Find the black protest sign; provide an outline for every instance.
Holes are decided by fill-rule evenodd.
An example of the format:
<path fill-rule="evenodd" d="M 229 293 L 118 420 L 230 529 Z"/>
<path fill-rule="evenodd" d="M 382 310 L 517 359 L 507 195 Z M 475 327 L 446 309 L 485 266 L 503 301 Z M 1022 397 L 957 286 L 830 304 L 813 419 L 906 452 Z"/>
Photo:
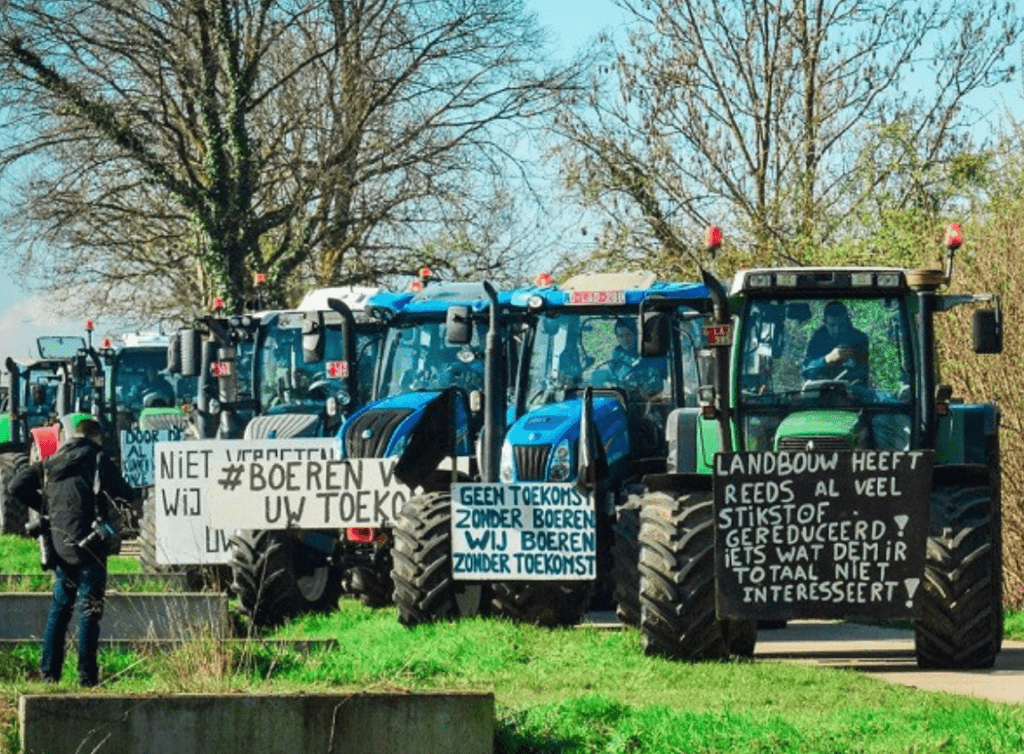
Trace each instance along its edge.
<path fill-rule="evenodd" d="M 933 458 L 931 451 L 875 451 L 782 453 L 750 452 L 716 455 L 714 472 L 715 516 L 715 568 L 719 614 L 730 618 L 763 619 L 867 617 L 888 618 L 912 617 L 923 572 Z"/>

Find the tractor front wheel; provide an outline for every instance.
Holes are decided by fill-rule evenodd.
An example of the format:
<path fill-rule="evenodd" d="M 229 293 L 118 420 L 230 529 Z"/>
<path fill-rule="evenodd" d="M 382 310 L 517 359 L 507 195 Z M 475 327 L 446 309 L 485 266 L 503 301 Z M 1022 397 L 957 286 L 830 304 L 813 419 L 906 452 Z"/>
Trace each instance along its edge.
<path fill-rule="evenodd" d="M 232 576 L 231 588 L 238 598 L 242 609 L 256 626 L 274 626 L 303 613 L 327 612 L 336 609 L 342 588 L 340 576 L 323 555 L 306 547 L 288 531 L 239 531 L 229 539 Z"/>
<path fill-rule="evenodd" d="M 992 667 L 1001 644 L 1003 621 L 1000 569 L 999 502 L 990 487 L 961 487 L 938 486 L 933 488 L 930 501 L 930 533 L 927 541 L 925 571 L 919 598 L 921 613 L 915 625 L 915 651 L 919 667 L 931 669 L 976 669 Z"/>
<path fill-rule="evenodd" d="M 720 620 L 716 617 L 714 561 L 714 525 L 712 496 L 710 492 L 694 491 L 675 497 L 660 492 L 646 494 L 641 504 L 640 519 L 640 628 L 646 653 L 691 661 L 724 659 L 731 654 L 753 656 L 757 628 L 752 622 Z"/>
<path fill-rule="evenodd" d="M 28 462 L 27 457 L 24 453 L 15 452 L 0 453 L 0 533 L 26 536 L 25 526 L 28 521 L 28 508 L 22 501 L 6 492 L 7 485 L 18 471 Z"/>
<path fill-rule="evenodd" d="M 485 588 L 478 584 L 461 583 L 454 580 L 452 570 L 451 523 L 451 496 L 445 491 L 414 496 L 404 504 L 394 527 L 393 567 L 394 601 L 397 607 L 399 621 L 407 627 L 481 613 Z"/>

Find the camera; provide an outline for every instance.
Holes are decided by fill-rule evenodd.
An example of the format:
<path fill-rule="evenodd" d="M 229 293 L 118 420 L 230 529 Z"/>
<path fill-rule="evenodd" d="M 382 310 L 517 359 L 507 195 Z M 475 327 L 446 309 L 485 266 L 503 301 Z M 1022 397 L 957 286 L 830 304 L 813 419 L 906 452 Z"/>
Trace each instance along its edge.
<path fill-rule="evenodd" d="M 118 531 L 109 523 L 97 520 L 93 522 L 92 530 L 87 536 L 77 543 L 77 548 L 89 551 L 100 550 L 107 555 L 119 553 L 121 541 Z"/>

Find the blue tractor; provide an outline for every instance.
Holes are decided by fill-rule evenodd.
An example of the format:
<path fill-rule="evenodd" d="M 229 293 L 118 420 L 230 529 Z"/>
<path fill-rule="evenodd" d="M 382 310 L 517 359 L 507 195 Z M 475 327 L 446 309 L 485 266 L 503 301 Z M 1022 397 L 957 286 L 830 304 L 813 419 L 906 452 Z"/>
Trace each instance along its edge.
<path fill-rule="evenodd" d="M 378 366 L 373 401 L 350 416 L 338 433 L 339 451 L 346 460 L 396 458 L 395 479 L 405 503 L 397 520 L 381 521 L 379 526 L 347 529 L 346 538 L 361 556 L 347 574 L 346 589 L 370 607 L 391 603 L 393 592 L 402 618 L 421 578 L 405 554 L 412 539 L 402 526 L 423 515 L 419 510 L 424 501 L 441 500 L 453 481 L 479 479 L 487 459 L 487 448 L 478 448 L 482 436 L 505 424 L 509 364 L 516 363 L 516 334 L 522 314 L 509 305 L 507 293 L 498 294 L 488 283 L 429 282 L 417 291 L 378 294 L 366 304 L 369 312 L 387 324 Z"/>
<path fill-rule="evenodd" d="M 406 624 L 447 617 L 445 610 L 429 610 L 428 599 L 438 580 L 449 578 L 465 594 L 481 591 L 491 614 L 544 625 L 566 625 L 578 622 L 593 599 L 610 606 L 615 581 L 622 583 L 621 593 L 636 595 L 637 513 L 629 504 L 644 474 L 663 470 L 671 452 L 665 431 L 679 411 L 697 411 L 697 353 L 701 343 L 699 321 L 710 304 L 703 284 L 661 282 L 653 273 L 580 275 L 560 286 L 548 285 L 516 290 L 510 302 L 526 309 L 510 422 L 499 440 L 498 472 L 479 484 L 460 484 L 436 496 L 436 508 L 453 509 L 444 520 L 446 530 L 425 510 L 406 557 L 423 573 L 445 574 L 424 580 L 409 601 L 421 609 L 406 609 Z M 661 349 L 655 357 L 643 356 L 644 343 L 656 342 Z M 619 603 L 627 618 L 639 609 Z"/>

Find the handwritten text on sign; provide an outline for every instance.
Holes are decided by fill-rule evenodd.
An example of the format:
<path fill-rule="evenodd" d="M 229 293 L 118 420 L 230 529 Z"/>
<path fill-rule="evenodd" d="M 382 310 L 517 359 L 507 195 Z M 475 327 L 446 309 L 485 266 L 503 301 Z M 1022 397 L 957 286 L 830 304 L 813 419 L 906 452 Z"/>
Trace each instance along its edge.
<path fill-rule="evenodd" d="M 217 441 L 183 441 L 179 442 L 157 442 L 154 452 L 154 487 L 146 493 L 153 496 L 157 564 L 165 565 L 210 565 L 227 564 L 229 560 L 228 536 L 235 526 L 226 530 L 210 526 L 204 491 L 209 473 L 210 446 Z"/>
<path fill-rule="evenodd" d="M 402 506 L 410 495 L 410 490 L 394 476 L 395 458 L 339 459 L 333 439 L 311 439 L 248 441 L 241 445 L 223 441 L 210 446 L 209 471 L 203 495 L 210 509 L 209 518 L 214 526 L 254 529 L 305 528 L 337 528 L 379 526 L 395 521 Z"/>
<path fill-rule="evenodd" d="M 156 430 L 122 430 L 121 435 L 122 472 L 126 480 L 133 488 L 140 488 L 152 485 L 154 481 L 154 451 L 155 443 L 180 441 L 184 435 L 181 429 L 168 428 Z"/>
<path fill-rule="evenodd" d="M 720 612 L 732 618 L 822 618 L 852 616 L 911 617 L 923 569 L 933 457 L 929 451 L 852 451 L 846 452 L 742 453 L 716 455 L 714 474 L 715 504 L 715 562 Z"/>
<path fill-rule="evenodd" d="M 571 484 L 456 484 L 452 485 L 452 573 L 455 580 L 583 580 L 596 578 L 596 525 L 593 501 L 584 496 Z"/>

